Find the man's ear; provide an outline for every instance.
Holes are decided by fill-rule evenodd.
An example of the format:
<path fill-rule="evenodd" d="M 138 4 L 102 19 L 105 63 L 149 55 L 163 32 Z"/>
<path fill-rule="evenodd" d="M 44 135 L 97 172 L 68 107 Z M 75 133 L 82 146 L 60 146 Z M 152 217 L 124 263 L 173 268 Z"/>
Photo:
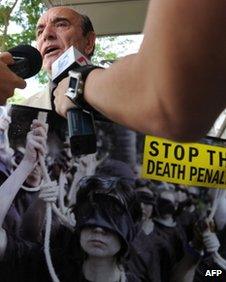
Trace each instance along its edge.
<path fill-rule="evenodd" d="M 85 52 L 87 56 L 89 56 L 93 53 L 95 45 L 96 36 L 95 32 L 91 31 L 86 35 L 86 43 Z"/>

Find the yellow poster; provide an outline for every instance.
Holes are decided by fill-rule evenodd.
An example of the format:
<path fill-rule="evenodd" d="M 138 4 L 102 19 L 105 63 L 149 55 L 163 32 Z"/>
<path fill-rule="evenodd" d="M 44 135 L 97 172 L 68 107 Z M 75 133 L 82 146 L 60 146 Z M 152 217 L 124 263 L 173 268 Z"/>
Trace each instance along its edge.
<path fill-rule="evenodd" d="M 200 186 L 212 188 L 226 188 L 226 148 L 222 147 L 196 143 L 181 143 L 173 142 L 169 140 L 152 136 L 146 136 L 144 151 L 142 173 L 142 177 L 150 179 L 181 184 L 195 186 Z"/>

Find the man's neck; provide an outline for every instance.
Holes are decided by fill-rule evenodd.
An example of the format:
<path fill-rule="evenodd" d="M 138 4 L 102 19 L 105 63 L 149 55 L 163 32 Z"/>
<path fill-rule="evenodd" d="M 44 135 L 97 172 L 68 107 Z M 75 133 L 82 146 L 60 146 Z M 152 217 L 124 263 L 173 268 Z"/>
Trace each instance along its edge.
<path fill-rule="evenodd" d="M 116 282 L 120 281 L 120 271 L 116 263 L 115 262 L 114 258 L 108 258 L 90 257 L 84 262 L 83 267 L 83 272 L 86 279 L 93 282 Z"/>

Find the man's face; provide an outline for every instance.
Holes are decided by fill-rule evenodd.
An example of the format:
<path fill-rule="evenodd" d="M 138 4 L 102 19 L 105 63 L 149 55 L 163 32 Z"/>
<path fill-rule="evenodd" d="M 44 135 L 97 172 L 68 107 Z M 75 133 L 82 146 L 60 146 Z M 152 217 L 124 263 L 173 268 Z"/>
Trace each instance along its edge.
<path fill-rule="evenodd" d="M 86 55 L 86 51 L 87 43 L 86 39 L 83 35 L 81 25 L 82 21 L 82 17 L 72 9 L 64 7 L 56 7 L 47 11 L 39 20 L 37 24 L 36 32 L 37 44 L 37 48 L 40 52 L 43 58 L 43 68 L 49 72 L 51 71 L 51 66 L 54 61 L 72 45 L 78 49 L 81 52 Z"/>

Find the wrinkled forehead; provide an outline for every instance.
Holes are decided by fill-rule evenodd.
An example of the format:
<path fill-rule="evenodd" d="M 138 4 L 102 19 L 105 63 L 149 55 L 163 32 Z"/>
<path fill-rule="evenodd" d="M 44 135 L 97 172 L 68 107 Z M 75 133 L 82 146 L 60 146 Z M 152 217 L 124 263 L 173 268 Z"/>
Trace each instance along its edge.
<path fill-rule="evenodd" d="M 39 19 L 37 23 L 37 26 L 46 24 L 50 22 L 54 22 L 56 19 L 60 18 L 69 20 L 71 22 L 76 23 L 80 23 L 82 18 L 81 15 L 74 10 L 70 8 L 66 7 L 55 7 L 50 9 L 42 15 Z"/>

